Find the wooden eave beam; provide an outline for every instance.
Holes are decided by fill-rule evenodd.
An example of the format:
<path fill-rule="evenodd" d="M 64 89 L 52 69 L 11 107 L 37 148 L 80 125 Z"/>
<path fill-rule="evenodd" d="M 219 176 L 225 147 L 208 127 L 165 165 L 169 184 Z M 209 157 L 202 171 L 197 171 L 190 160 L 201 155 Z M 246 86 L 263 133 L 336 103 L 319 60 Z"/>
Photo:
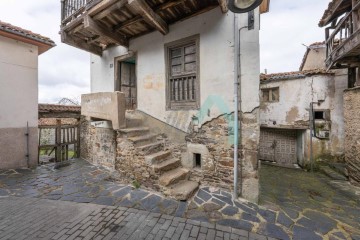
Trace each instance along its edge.
<path fill-rule="evenodd" d="M 154 27 L 160 32 L 164 35 L 165 35 L 169 32 L 169 28 L 167 23 L 156 13 L 154 11 L 144 0 L 128 0 L 129 5 L 137 14 L 141 15 L 148 24 Z"/>
<path fill-rule="evenodd" d="M 95 22 L 88 14 L 84 19 L 84 29 L 88 31 L 95 32 L 96 34 L 104 36 L 110 39 L 120 45 L 125 46 L 123 47 L 128 47 L 129 44 L 127 39 L 126 39 L 119 34 L 108 29 L 107 27 L 100 23 Z"/>
<path fill-rule="evenodd" d="M 220 8 L 222 12 L 223 13 L 227 13 L 228 11 L 228 0 L 218 0 Z"/>
<path fill-rule="evenodd" d="M 91 9 L 87 9 L 87 14 L 93 17 L 94 16 L 113 5 L 117 3 L 123 1 L 121 0 L 101 0 L 103 1 L 99 1 L 99 3 L 98 3 L 90 8 Z"/>
<path fill-rule="evenodd" d="M 89 44 L 83 40 L 75 36 L 69 36 L 65 31 L 61 31 L 61 40 L 62 42 L 77 48 L 87 51 L 99 56 L 102 56 L 102 49 L 101 47 Z"/>
<path fill-rule="evenodd" d="M 127 3 L 127 0 L 121 0 L 117 2 L 100 12 L 93 17 L 94 20 L 98 20 L 103 18 L 105 17 L 113 11 L 121 8 Z"/>

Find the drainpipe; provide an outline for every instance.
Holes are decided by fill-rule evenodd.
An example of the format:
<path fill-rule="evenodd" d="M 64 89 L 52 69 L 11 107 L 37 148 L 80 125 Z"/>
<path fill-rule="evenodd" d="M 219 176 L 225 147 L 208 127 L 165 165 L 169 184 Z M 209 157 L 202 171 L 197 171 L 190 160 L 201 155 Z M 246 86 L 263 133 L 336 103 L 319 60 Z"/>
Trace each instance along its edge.
<path fill-rule="evenodd" d="M 234 180 L 233 199 L 237 199 L 239 195 L 238 192 L 238 179 L 239 175 L 238 166 L 239 161 L 238 157 L 239 153 L 238 154 L 239 138 L 241 141 L 241 131 L 238 130 L 241 129 L 241 125 L 239 123 L 239 111 L 241 114 L 241 91 L 239 94 L 239 89 L 241 90 L 241 71 L 240 48 L 240 33 L 242 29 L 247 28 L 247 25 L 239 29 L 238 24 L 238 14 L 234 13 L 234 100 L 235 104 L 234 109 Z M 242 191 L 242 161 L 240 166 L 240 195 Z M 240 98 L 240 104 L 238 103 Z"/>
<path fill-rule="evenodd" d="M 28 169 L 30 166 L 30 158 L 29 143 L 29 124 L 27 121 L 26 134 L 25 132 L 26 140 L 26 155 Z"/>

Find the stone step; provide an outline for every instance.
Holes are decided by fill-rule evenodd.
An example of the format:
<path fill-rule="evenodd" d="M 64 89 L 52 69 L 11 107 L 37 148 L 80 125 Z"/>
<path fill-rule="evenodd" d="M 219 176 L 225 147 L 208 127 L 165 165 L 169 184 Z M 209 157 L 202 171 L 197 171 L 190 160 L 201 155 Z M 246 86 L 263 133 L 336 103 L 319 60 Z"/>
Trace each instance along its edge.
<path fill-rule="evenodd" d="M 137 150 L 142 151 L 144 155 L 147 155 L 159 152 L 160 151 L 162 151 L 164 143 L 161 141 L 156 141 L 154 142 L 146 145 L 142 145 L 137 147 L 136 146 Z"/>
<path fill-rule="evenodd" d="M 160 176 L 159 181 L 160 185 L 165 186 L 165 187 L 176 183 L 182 180 L 187 180 L 189 176 L 189 170 L 182 168 L 177 168 L 166 172 Z"/>
<path fill-rule="evenodd" d="M 135 144 L 135 148 L 136 147 L 149 144 L 155 142 L 156 140 L 157 134 L 149 134 L 141 136 L 140 136 L 128 138 L 128 140 L 129 140 Z"/>
<path fill-rule="evenodd" d="M 163 173 L 179 167 L 180 165 L 181 167 L 181 161 L 182 160 L 178 159 L 173 158 L 175 159 L 170 159 L 153 165 L 153 170 L 154 168 L 155 173 Z"/>
<path fill-rule="evenodd" d="M 199 186 L 199 183 L 193 181 L 189 181 L 185 180 L 184 181 L 180 181 L 179 183 L 172 185 L 168 187 L 169 189 L 167 192 L 167 194 L 174 198 L 178 200 L 183 201 L 187 200 L 192 197 L 197 190 Z"/>
<path fill-rule="evenodd" d="M 121 129 L 118 131 L 127 137 L 135 137 L 143 135 L 148 134 L 150 129 L 147 127 L 139 127 L 135 128 L 129 128 Z"/>
<path fill-rule="evenodd" d="M 169 151 L 162 151 L 149 155 L 145 156 L 145 162 L 150 165 L 157 163 L 161 163 L 159 162 L 163 161 L 168 158 L 171 154 L 171 152 Z"/>

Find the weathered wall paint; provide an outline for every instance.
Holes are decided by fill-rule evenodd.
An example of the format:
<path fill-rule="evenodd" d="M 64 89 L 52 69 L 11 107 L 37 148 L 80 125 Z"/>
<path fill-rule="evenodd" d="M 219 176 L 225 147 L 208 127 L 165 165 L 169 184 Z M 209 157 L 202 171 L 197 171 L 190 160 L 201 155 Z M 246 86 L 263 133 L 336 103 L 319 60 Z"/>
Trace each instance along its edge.
<path fill-rule="evenodd" d="M 37 140 L 38 114 L 38 50 L 37 46 L 31 45 L 8 38 L 0 36 L 0 116 L 0 169 L 26 167 L 27 165 L 26 156 L 26 139 L 25 135 L 27 122 L 29 123 L 30 131 L 30 165 L 33 166 L 37 163 Z"/>
<path fill-rule="evenodd" d="M 201 106 L 212 95 L 219 95 L 228 107 L 228 112 L 224 112 L 215 105 L 208 110 L 209 116 L 204 117 L 204 123 L 222 114 L 232 112 L 233 106 L 234 43 L 233 28 L 233 14 L 229 12 L 226 16 L 221 13 L 220 9 L 216 8 L 208 12 L 170 26 L 170 32 L 165 36 L 158 32 L 154 32 L 130 41 L 129 51 L 136 52 L 137 65 L 138 109 L 184 131 L 188 131 L 188 127 L 192 117 L 198 111 L 166 111 L 165 83 L 166 79 L 165 70 L 165 44 L 198 34 L 200 35 L 200 86 Z M 259 106 L 258 92 L 259 74 L 259 22 L 257 18 L 255 29 L 249 31 L 245 29 L 241 30 L 242 86 L 242 97 L 247 100 L 242 102 L 243 112 L 250 112 Z M 129 53 L 124 47 L 114 47 L 104 52 L 103 57 L 91 56 L 91 92 L 114 91 L 114 66 L 114 58 Z M 239 21 L 241 28 L 247 21 L 247 14 L 242 14 Z"/>
<path fill-rule="evenodd" d="M 91 56 L 91 92 L 115 91 L 114 72 L 115 58 L 132 52 L 136 54 L 136 61 L 138 109 L 145 113 L 181 130 L 189 133 L 194 129 L 191 128 L 192 118 L 195 114 L 201 121 L 197 124 L 198 128 L 213 121 L 220 116 L 234 112 L 234 46 L 234 14 L 230 12 L 223 15 L 218 7 L 210 11 L 169 26 L 171 31 L 165 36 L 158 32 L 154 32 L 130 41 L 129 51 L 122 47 L 115 47 L 104 52 L 103 57 Z M 240 38 L 241 65 L 241 106 L 243 114 L 243 122 L 241 130 L 241 158 L 243 165 L 243 183 L 242 196 L 252 201 L 256 202 L 258 198 L 258 167 L 259 119 L 259 75 L 260 71 L 259 50 L 259 11 L 255 10 L 255 27 L 252 31 L 242 27 L 247 26 L 248 14 L 239 15 L 239 29 L 242 28 Z M 200 81 L 200 111 L 166 111 L 166 101 L 165 44 L 196 35 L 200 36 L 200 71 L 199 75 Z M 214 161 L 222 161 L 221 157 Z M 227 150 L 231 153 L 231 147 Z"/>
<path fill-rule="evenodd" d="M 260 121 L 262 127 L 285 128 L 297 128 L 308 129 L 309 125 L 309 108 L 310 102 L 316 102 L 319 100 L 324 100 L 320 105 L 314 104 L 314 109 L 324 110 L 329 109 L 330 111 L 331 125 L 330 140 L 319 140 L 314 138 L 314 154 L 315 158 L 320 158 L 327 155 L 340 156 L 344 153 L 344 144 L 343 97 L 343 92 L 347 87 L 347 71 L 338 70 L 334 75 L 316 75 L 303 78 L 263 82 L 262 81 L 260 89 L 268 88 L 279 87 L 280 93 L 279 102 L 267 103 L 261 102 Z M 304 147 L 304 157 L 307 161 L 310 157 L 309 140 L 309 130 L 303 131 Z M 303 157 L 299 156 L 300 160 Z"/>

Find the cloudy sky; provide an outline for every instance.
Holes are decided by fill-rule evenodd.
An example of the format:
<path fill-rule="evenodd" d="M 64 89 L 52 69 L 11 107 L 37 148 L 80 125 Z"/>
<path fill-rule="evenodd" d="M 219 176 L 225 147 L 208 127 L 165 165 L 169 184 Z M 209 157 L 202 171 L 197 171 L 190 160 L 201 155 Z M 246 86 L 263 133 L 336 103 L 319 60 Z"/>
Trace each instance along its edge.
<path fill-rule="evenodd" d="M 58 46 L 41 55 L 39 61 L 39 102 L 46 103 L 54 103 L 65 97 L 75 99 L 79 99 L 80 94 L 90 92 L 90 65 L 89 54 L 85 52 L 61 43 L 59 34 L 60 16 L 60 0 L 0 0 L 0 20 L 10 23 L 15 25 L 49 37 L 55 41 Z M 305 50 L 304 44 L 308 45 L 314 42 L 324 40 L 324 30 L 317 27 L 317 24 L 324 10 L 330 0 L 271 0 L 270 13 L 262 15 L 261 24 L 261 65 L 262 73 L 266 68 L 269 73 L 298 70 Z"/>

